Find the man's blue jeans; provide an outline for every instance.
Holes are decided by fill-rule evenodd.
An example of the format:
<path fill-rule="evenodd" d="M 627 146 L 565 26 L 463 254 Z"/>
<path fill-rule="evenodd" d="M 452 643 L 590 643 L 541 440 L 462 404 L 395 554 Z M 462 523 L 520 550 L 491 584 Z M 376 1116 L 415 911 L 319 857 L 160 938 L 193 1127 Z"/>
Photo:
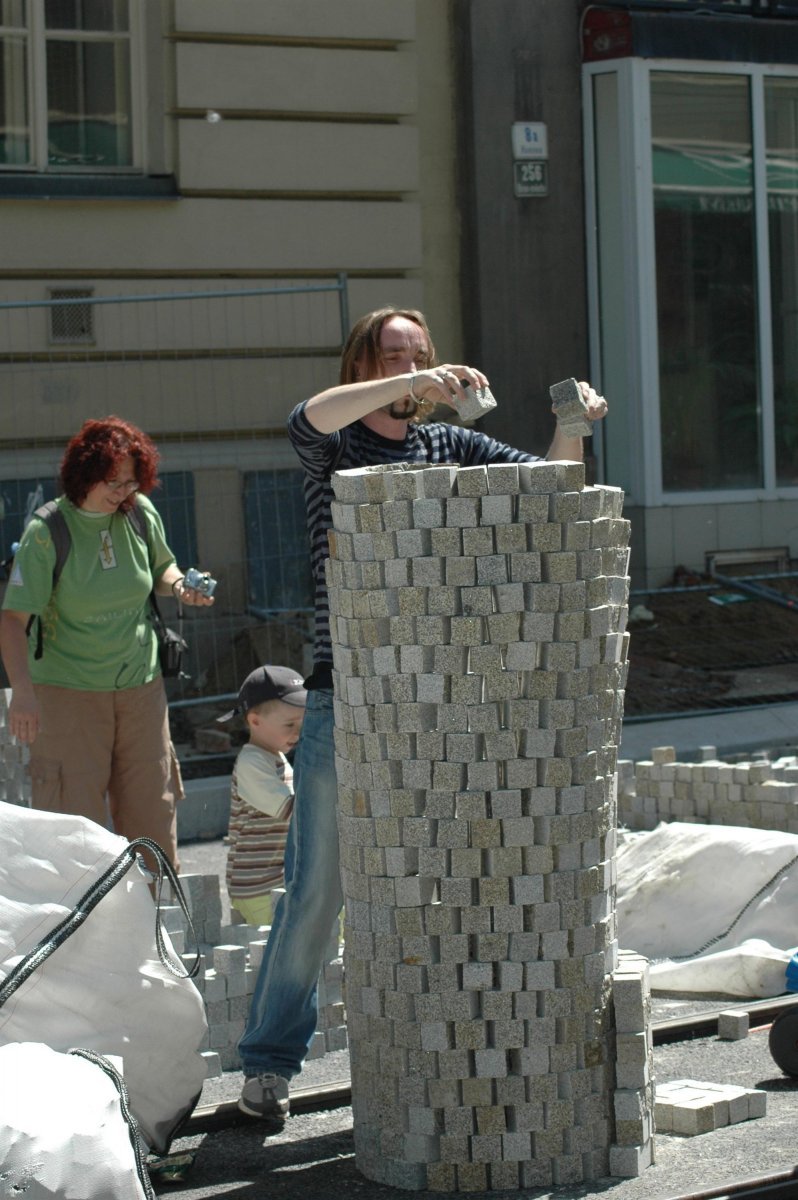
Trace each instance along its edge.
<path fill-rule="evenodd" d="M 238 1047 L 246 1076 L 268 1071 L 289 1078 L 299 1073 L 317 1025 L 317 982 L 332 929 L 342 906 L 337 819 L 337 788 L 334 759 L 332 691 L 319 689 L 308 691 L 306 713 L 294 761 L 295 804 L 286 848 L 286 892 L 276 906 L 272 927 L 256 983 L 246 1029 Z"/>

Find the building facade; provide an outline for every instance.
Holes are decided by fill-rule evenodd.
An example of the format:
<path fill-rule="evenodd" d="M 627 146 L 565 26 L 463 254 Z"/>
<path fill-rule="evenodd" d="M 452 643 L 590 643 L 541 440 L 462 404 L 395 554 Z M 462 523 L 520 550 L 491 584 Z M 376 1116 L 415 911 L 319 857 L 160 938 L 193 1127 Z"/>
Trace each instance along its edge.
<path fill-rule="evenodd" d="M 647 0 L 595 4 L 566 0 L 112 0 L 90 5 L 8 0 L 0 6 L 3 74 L 0 90 L 0 380 L 0 486 L 4 507 L 0 536 L 10 544 L 38 487 L 48 493 L 64 441 L 86 416 L 118 411 L 146 428 L 162 448 L 163 508 L 180 559 L 201 561 L 221 577 L 219 615 L 295 609 L 309 602 L 299 471 L 283 429 L 295 402 L 334 380 L 341 337 L 349 318 L 385 302 L 424 307 L 443 357 L 475 362 L 486 370 L 500 405 L 482 424 L 488 432 L 529 449 L 544 450 L 551 430 L 547 386 L 571 375 L 592 380 L 611 400 L 611 412 L 592 448 L 593 478 L 625 487 L 635 586 L 663 586 L 680 565 L 703 571 L 708 554 L 792 558 L 798 554 L 798 363 L 795 322 L 798 287 L 798 4 L 785 0 Z"/>
<path fill-rule="evenodd" d="M 791 0 L 623 0 L 578 5 L 472 0 L 464 33 L 473 104 L 461 107 L 461 136 L 471 155 L 464 221 L 473 233 L 470 268 L 478 306 L 466 314 L 471 337 L 499 395 L 539 398 L 548 382 L 584 370 L 611 400 L 611 412 L 593 447 L 599 477 L 624 487 L 633 528 L 632 581 L 638 588 L 667 585 L 680 565 L 703 572 L 709 557 L 783 563 L 798 552 L 798 427 L 796 297 L 798 6 Z M 515 121 L 543 123 L 547 137 L 547 195 L 513 196 L 509 128 Z M 484 423 L 512 439 L 519 413 L 506 405 Z"/>
<path fill-rule="evenodd" d="M 285 436 L 285 417 L 297 401 L 334 381 L 346 317 L 385 303 L 427 307 L 442 345 L 461 354 L 456 201 L 451 167 L 456 158 L 451 70 L 452 15 L 448 3 L 288 0 L 102 0 L 90 5 L 11 0 L 0 5 L 0 218 L 4 234 L 0 267 L 0 376 L 5 396 L 0 411 L 0 534 L 4 558 L 35 498 L 49 498 L 64 442 L 86 417 L 117 411 L 147 429 L 161 449 L 163 490 L 156 495 L 181 562 L 201 561 L 221 579 L 215 615 L 295 608 L 311 603 L 300 472 Z"/>

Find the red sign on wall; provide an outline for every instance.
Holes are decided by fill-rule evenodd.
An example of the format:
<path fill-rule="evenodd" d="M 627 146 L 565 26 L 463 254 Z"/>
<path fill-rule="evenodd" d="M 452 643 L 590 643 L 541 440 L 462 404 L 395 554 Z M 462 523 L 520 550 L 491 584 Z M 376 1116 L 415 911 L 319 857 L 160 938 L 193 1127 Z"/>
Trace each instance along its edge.
<path fill-rule="evenodd" d="M 588 62 L 630 56 L 632 52 L 632 27 L 630 14 L 625 11 L 611 11 L 589 8 L 585 14 L 582 29 L 582 51 L 583 61 Z"/>

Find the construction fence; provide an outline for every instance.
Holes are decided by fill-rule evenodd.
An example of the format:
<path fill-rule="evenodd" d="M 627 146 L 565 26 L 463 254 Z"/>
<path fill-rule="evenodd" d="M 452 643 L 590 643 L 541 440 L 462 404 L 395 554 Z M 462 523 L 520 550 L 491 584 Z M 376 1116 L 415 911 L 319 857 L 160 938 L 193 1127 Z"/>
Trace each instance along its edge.
<path fill-rule="evenodd" d="M 184 610 L 184 632 L 190 648 L 185 678 L 168 683 L 174 721 L 203 722 L 203 703 L 235 692 L 244 676 L 261 661 L 282 662 L 301 672 L 311 669 L 312 595 L 301 470 L 285 434 L 286 418 L 294 404 L 336 381 L 341 346 L 349 327 L 347 278 L 339 276 L 290 286 L 208 288 L 190 283 L 181 292 L 157 292 L 144 282 L 115 295 L 112 281 L 100 286 L 53 288 L 45 301 L 29 282 L 19 286 L 31 295 L 0 303 L 0 561 L 8 559 L 35 507 L 57 494 L 59 464 L 67 441 L 86 419 L 115 413 L 143 428 L 160 448 L 159 486 L 151 497 L 163 518 L 168 540 L 181 567 L 198 566 L 219 580 L 213 609 Z M 166 600 L 164 617 L 173 625 L 178 614 Z"/>
<path fill-rule="evenodd" d="M 214 608 L 184 612 L 184 631 L 190 647 L 185 679 L 168 682 L 175 735 L 184 755 L 203 753 L 195 738 L 196 727 L 212 723 L 215 698 L 227 699 L 254 665 L 270 660 L 309 672 L 312 641 L 312 594 L 301 469 L 286 436 L 286 418 L 294 404 L 336 382 L 341 346 L 349 329 L 348 280 L 344 275 L 296 284 L 208 289 L 205 281 L 188 282 L 180 292 L 157 291 L 145 281 L 126 281 L 124 295 L 113 280 L 51 288 L 45 300 L 37 283 L 20 280 L 18 297 L 0 303 L 0 561 L 8 558 L 34 508 L 56 495 L 59 464 L 66 442 L 86 418 L 118 413 L 146 430 L 161 450 L 160 484 L 153 496 L 180 566 L 200 566 L 219 580 Z M 783 595 L 783 602 L 709 578 L 631 596 L 631 647 L 626 720 L 798 698 L 798 586 L 794 563 L 782 562 L 766 587 Z M 167 621 L 177 615 L 165 601 Z"/>

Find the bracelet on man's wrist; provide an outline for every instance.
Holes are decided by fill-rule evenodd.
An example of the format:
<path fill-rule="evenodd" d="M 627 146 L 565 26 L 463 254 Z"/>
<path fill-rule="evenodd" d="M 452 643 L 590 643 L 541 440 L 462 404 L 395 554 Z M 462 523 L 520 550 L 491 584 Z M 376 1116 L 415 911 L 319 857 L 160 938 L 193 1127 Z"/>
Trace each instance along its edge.
<path fill-rule="evenodd" d="M 414 385 L 416 377 L 415 374 L 411 374 L 409 379 L 408 390 L 410 398 L 417 404 L 421 402 L 415 393 L 414 389 Z"/>

